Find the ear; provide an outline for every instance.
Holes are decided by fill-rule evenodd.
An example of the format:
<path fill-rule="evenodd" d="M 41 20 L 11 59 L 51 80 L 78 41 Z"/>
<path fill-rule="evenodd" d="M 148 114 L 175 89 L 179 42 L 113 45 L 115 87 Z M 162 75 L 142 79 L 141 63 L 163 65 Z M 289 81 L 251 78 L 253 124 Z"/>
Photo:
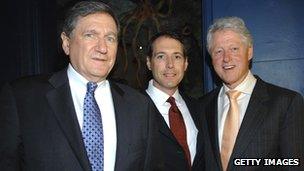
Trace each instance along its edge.
<path fill-rule="evenodd" d="M 253 55 L 253 45 L 251 45 L 248 49 L 248 53 L 247 51 L 248 55 L 248 61 L 252 59 Z"/>
<path fill-rule="evenodd" d="M 61 33 L 62 47 L 66 55 L 69 55 L 70 47 L 69 49 L 70 40 L 68 36 L 63 32 Z"/>
<path fill-rule="evenodd" d="M 184 71 L 186 71 L 188 66 L 188 57 L 185 57 L 185 66 Z"/>
<path fill-rule="evenodd" d="M 147 67 L 151 72 L 151 62 L 149 56 L 146 57 L 146 63 Z"/>

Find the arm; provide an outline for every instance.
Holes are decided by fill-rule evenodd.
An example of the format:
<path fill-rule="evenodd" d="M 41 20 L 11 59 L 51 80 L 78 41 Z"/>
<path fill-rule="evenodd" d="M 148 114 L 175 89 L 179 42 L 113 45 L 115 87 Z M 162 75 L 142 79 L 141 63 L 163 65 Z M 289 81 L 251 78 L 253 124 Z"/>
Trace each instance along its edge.
<path fill-rule="evenodd" d="M 18 119 L 16 103 L 12 90 L 12 87 L 7 84 L 2 89 L 0 93 L 0 166 L 1 170 L 12 171 L 20 170 L 20 160 L 19 156 L 21 149 L 21 140 L 19 128 L 19 119 Z"/>
<path fill-rule="evenodd" d="M 157 110 L 155 106 L 149 101 L 149 112 L 148 110 L 149 115 L 148 130 L 147 145 L 145 161 L 144 168 L 145 171 L 156 170 L 164 170 L 162 160 L 163 162 L 162 158 L 160 146 L 158 138 L 158 129 L 159 129 L 158 125 L 159 121 L 157 121 Z"/>
<path fill-rule="evenodd" d="M 297 169 L 304 170 L 304 103 L 303 98 L 300 94 L 296 94 L 288 106 L 286 113 L 285 118 L 283 118 L 283 122 L 280 133 L 281 141 L 280 140 L 280 145 L 282 156 L 282 158 L 296 158 L 300 160 L 299 162 L 300 162 L 298 167 L 291 167 L 288 169 L 292 170 Z"/>

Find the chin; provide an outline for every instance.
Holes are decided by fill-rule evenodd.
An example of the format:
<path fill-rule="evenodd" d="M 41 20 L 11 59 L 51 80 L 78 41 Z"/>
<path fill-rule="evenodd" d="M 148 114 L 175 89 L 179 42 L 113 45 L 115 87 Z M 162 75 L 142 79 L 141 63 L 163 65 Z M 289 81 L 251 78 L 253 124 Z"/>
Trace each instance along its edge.
<path fill-rule="evenodd" d="M 166 85 L 168 88 L 173 88 L 177 86 L 178 85 L 174 82 L 167 82 Z"/>

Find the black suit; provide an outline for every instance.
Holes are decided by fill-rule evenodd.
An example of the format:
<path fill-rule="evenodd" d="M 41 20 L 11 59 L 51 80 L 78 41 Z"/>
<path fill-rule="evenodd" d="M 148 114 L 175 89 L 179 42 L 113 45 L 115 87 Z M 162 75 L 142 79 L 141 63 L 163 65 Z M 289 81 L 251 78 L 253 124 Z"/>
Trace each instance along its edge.
<path fill-rule="evenodd" d="M 34 77 L 18 80 L 4 86 L 1 93 L 0 98 L 0 170 L 25 170 L 36 171 L 48 170 L 53 171 L 57 170 L 72 171 L 91 170 L 84 146 L 81 133 L 73 103 L 66 70 L 63 70 L 50 77 Z M 127 86 L 110 82 L 111 91 L 114 104 L 117 132 L 117 145 L 115 169 L 117 171 L 151 170 L 155 169 L 151 153 L 153 146 L 152 142 L 154 127 L 153 113 L 157 111 L 146 97 Z"/>
<path fill-rule="evenodd" d="M 269 84 L 258 78 L 255 86 L 239 131 L 236 141 L 228 166 L 228 170 L 282 170 L 304 170 L 304 106 L 303 97 L 299 94 L 293 91 Z M 219 148 L 218 133 L 217 108 L 218 110 L 217 101 L 220 87 L 204 96 L 201 102 L 204 113 L 201 120 L 203 126 L 208 127 L 208 131 L 204 131 L 204 136 L 210 138 L 210 141 L 205 141 L 206 145 L 204 150 L 206 161 L 206 167 L 209 170 L 221 170 L 221 164 Z M 271 158 L 300 158 L 300 167 L 275 167 L 263 166 L 264 162 L 262 159 L 260 166 L 236 166 L 232 163 L 234 158 Z"/>
<path fill-rule="evenodd" d="M 163 170 L 170 171 L 185 171 L 189 170 L 188 163 L 185 156 L 182 146 L 178 142 L 171 131 L 163 117 L 159 111 L 157 117 L 157 121 L 159 125 L 159 129 L 158 140 L 160 144 L 160 151 L 158 156 L 163 162 Z M 193 171 L 197 170 L 198 171 L 202 171 L 203 167 L 203 162 L 201 150 L 202 150 L 202 135 L 199 130 L 197 137 L 196 154 L 191 170 Z M 188 108 L 192 118 L 197 128 L 199 128 L 198 124 L 197 109 L 197 100 L 183 95 L 182 96 Z M 150 98 L 151 102 L 153 103 L 152 99 Z M 147 93 L 146 95 L 150 97 Z"/>

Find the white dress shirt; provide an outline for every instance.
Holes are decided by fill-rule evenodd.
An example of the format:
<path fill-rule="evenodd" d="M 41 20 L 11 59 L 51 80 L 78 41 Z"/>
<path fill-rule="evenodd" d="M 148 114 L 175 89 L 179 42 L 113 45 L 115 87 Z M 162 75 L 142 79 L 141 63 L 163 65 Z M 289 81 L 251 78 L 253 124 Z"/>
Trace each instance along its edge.
<path fill-rule="evenodd" d="M 116 136 L 116 124 L 114 108 L 112 96 L 109 83 L 107 80 L 97 83 L 98 85 L 95 91 L 95 98 L 100 109 L 103 127 L 104 143 L 104 171 L 113 171 L 115 166 L 116 152 L 117 137 Z M 87 80 L 81 75 L 75 71 L 71 64 L 70 64 L 67 71 L 69 82 L 70 87 L 74 105 L 78 121 L 80 127 L 82 130 L 83 122 L 83 107 L 85 95 L 86 93 L 88 80 Z"/>
<path fill-rule="evenodd" d="M 234 90 L 240 91 L 241 95 L 237 98 L 237 102 L 239 106 L 240 118 L 240 126 L 244 117 L 249 101 L 255 85 L 256 83 L 256 78 L 252 75 L 253 74 L 249 71 L 246 77 L 243 81 L 243 82 L 238 85 Z M 225 120 L 228 112 L 230 102 L 226 92 L 230 90 L 224 83 L 223 86 L 220 91 L 219 93 L 218 100 L 218 132 L 219 148 L 221 151 L 222 138 Z"/>
<path fill-rule="evenodd" d="M 191 162 L 192 164 L 196 153 L 196 149 L 197 135 L 198 131 L 196 127 L 189 111 L 186 104 L 181 95 L 180 95 L 178 89 L 172 96 L 175 98 L 177 107 L 178 107 L 181 112 L 183 118 L 185 123 L 187 135 L 187 141 L 190 153 L 191 158 Z M 153 79 L 149 81 L 149 83 L 148 87 L 146 91 L 153 101 L 159 111 L 163 117 L 168 126 L 169 127 L 170 127 L 169 122 L 169 118 L 168 114 L 170 106 L 171 106 L 170 103 L 166 102 L 167 100 L 170 96 L 157 88 L 153 85 Z"/>

